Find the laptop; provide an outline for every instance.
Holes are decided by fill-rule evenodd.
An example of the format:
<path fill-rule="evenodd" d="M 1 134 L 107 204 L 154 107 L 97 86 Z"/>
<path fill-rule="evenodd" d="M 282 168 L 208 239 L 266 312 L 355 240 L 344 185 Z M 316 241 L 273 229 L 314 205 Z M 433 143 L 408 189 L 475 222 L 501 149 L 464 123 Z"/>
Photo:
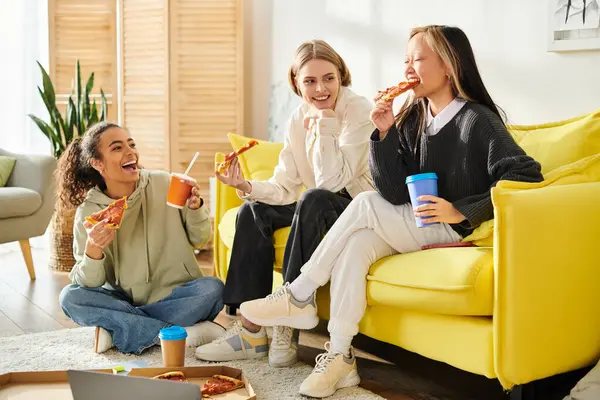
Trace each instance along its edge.
<path fill-rule="evenodd" d="M 73 397 L 74 400 L 92 400 L 125 399 L 162 400 L 166 399 L 187 400 L 201 400 L 202 396 L 198 385 L 164 380 L 157 380 L 145 378 L 86 371 L 69 370 L 67 373 Z"/>

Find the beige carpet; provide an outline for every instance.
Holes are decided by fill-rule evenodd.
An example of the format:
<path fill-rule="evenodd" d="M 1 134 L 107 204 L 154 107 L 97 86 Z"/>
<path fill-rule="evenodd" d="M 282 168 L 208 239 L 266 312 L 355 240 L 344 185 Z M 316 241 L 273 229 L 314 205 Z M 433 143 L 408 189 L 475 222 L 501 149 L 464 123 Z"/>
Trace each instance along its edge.
<path fill-rule="evenodd" d="M 100 355 L 92 352 L 93 338 L 93 328 L 77 328 L 56 331 L 0 338 L 0 373 L 20 371 L 59 370 L 74 369 L 96 369 L 108 367 L 135 360 L 145 360 L 149 366 L 161 366 L 160 348 L 154 348 L 139 357 L 124 355 L 112 350 Z M 240 361 L 223 363 L 244 371 L 260 400 L 291 399 L 307 399 L 297 393 L 300 384 L 313 368 L 301 362 L 290 368 L 277 369 L 269 367 L 267 359 L 255 361 Z M 382 399 L 381 397 L 359 387 L 340 390 L 329 399 L 344 399 L 369 400 Z M 207 365 L 193 357 L 193 349 L 188 349 L 186 366 Z"/>

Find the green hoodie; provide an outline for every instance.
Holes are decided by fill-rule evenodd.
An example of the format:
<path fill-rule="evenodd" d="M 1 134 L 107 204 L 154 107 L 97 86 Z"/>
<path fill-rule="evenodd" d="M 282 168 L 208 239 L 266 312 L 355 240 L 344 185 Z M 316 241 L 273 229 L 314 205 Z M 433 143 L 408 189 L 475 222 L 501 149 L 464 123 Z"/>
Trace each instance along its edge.
<path fill-rule="evenodd" d="M 104 257 L 100 260 L 94 260 L 85 255 L 87 233 L 83 226 L 85 217 L 104 208 L 113 200 L 96 187 L 89 191 L 84 202 L 77 208 L 74 224 L 74 254 L 76 263 L 69 275 L 73 283 L 86 287 L 103 287 L 124 292 L 137 305 L 151 304 L 169 295 L 175 287 L 202 276 L 193 252 L 193 247 L 200 247 L 210 239 L 211 225 L 205 206 L 193 211 L 186 207 L 180 210 L 165 205 L 170 178 L 168 172 L 141 170 L 136 189 L 127 199 L 127 207 L 119 230 L 117 230 L 114 240 L 103 250 Z"/>

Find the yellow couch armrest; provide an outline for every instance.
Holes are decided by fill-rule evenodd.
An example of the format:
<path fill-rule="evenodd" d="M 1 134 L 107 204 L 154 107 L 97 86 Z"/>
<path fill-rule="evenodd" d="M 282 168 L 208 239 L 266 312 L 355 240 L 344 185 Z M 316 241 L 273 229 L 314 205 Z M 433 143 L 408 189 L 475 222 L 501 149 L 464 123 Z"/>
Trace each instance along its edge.
<path fill-rule="evenodd" d="M 227 252 L 227 248 L 220 239 L 219 231 L 218 227 L 225 212 L 230 209 L 241 205 L 243 201 L 238 196 L 235 189 L 222 183 L 217 178 L 216 185 L 216 204 L 212 206 L 215 208 L 215 214 L 213 234 L 214 236 L 214 247 L 213 252 L 215 272 L 216 276 L 223 280 L 226 278 L 228 263 Z M 217 153 L 215 156 L 215 164 L 224 160 L 225 154 L 221 153 Z"/>
<path fill-rule="evenodd" d="M 494 247 L 495 280 L 494 331 L 495 367 L 497 375 L 504 388 L 508 389 L 514 386 L 582 367 L 598 360 L 600 356 L 600 209 L 597 204 L 600 197 L 600 181 L 562 186 L 552 186 L 521 191 L 508 185 L 500 185 L 491 191 L 495 210 Z"/>

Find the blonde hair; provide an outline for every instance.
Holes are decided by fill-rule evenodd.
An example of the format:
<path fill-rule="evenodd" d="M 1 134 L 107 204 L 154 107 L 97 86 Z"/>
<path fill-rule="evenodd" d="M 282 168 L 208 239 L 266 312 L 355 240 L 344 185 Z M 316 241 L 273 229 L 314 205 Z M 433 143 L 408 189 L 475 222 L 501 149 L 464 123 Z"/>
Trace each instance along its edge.
<path fill-rule="evenodd" d="M 466 34 L 460 29 L 456 27 L 432 25 L 414 28 L 410 33 L 409 40 L 418 34 L 422 33 L 427 44 L 441 59 L 449 71 L 448 77 L 454 96 L 470 102 L 486 105 L 503 120 L 504 116 L 491 98 L 484 85 L 477 67 L 473 51 Z M 418 133 L 422 133 L 426 125 L 427 98 L 416 98 L 414 94 L 409 96 L 396 117 L 396 122 L 399 129 L 416 106 L 419 114 Z"/>
<path fill-rule="evenodd" d="M 319 59 L 327 61 L 333 64 L 337 69 L 340 76 L 341 86 L 349 86 L 351 83 L 351 75 L 343 59 L 328 43 L 322 40 L 313 40 L 302 44 L 296 49 L 294 60 L 288 71 L 288 78 L 291 88 L 296 95 L 302 96 L 296 84 L 296 77 L 300 69 L 309 61 L 315 59 Z"/>

